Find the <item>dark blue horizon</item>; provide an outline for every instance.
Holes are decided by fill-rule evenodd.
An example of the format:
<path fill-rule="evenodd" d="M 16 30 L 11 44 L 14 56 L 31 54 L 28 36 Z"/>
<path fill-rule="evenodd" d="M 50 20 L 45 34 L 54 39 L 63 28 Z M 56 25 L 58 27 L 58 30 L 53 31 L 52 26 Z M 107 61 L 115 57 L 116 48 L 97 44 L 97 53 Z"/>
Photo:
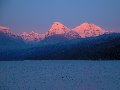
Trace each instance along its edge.
<path fill-rule="evenodd" d="M 120 13 L 120 4 L 119 6 L 120 1 L 118 0 L 48 0 L 50 1 L 46 0 L 1 0 L 0 3 L 0 13 L 1 11 L 0 18 L 0 25 L 7 26 L 11 28 L 14 31 L 18 33 L 34 31 L 41 33 L 46 32 L 50 28 L 52 23 L 58 21 L 64 24 L 70 28 L 72 29 L 79 25 L 80 24 L 86 22 L 93 23 L 102 27 L 105 29 L 115 31 L 119 31 L 120 29 L 120 24 L 119 26 L 120 21 L 120 17 L 119 19 Z"/>

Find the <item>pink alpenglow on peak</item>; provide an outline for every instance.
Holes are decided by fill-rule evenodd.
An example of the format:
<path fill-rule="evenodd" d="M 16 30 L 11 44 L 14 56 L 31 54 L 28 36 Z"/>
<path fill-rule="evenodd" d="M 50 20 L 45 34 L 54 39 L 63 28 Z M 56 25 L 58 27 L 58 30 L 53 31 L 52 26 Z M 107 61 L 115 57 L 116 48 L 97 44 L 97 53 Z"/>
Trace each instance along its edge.
<path fill-rule="evenodd" d="M 11 31 L 8 27 L 0 26 L 0 32 L 4 33 L 10 36 L 19 37 L 26 41 L 39 41 L 44 39 L 50 36 L 55 35 L 61 35 L 69 39 L 84 38 L 89 37 L 93 37 L 105 34 L 113 33 L 111 31 L 107 31 L 100 27 L 94 24 L 84 23 L 80 25 L 72 30 L 67 27 L 61 23 L 59 22 L 54 22 L 49 31 L 46 32 L 42 34 L 37 33 L 33 31 L 29 33 L 25 32 L 19 35 L 18 35 Z"/>
<path fill-rule="evenodd" d="M 10 30 L 8 27 L 0 26 L 0 31 L 3 32 L 9 32 Z"/>
<path fill-rule="evenodd" d="M 0 26 L 0 32 L 4 33 L 10 36 L 14 36 L 17 37 L 18 35 L 11 31 L 10 28 L 4 26 Z"/>
<path fill-rule="evenodd" d="M 70 29 L 64 25 L 59 22 L 54 22 L 52 26 L 48 32 L 46 33 L 46 37 L 57 34 L 64 34 L 70 31 Z"/>
<path fill-rule="evenodd" d="M 4 26 L 0 26 L 0 30 L 8 30 L 9 28 Z"/>
<path fill-rule="evenodd" d="M 45 37 L 45 35 L 43 34 L 36 33 L 33 31 L 29 33 L 25 32 L 20 35 L 24 40 L 33 41 L 39 41 L 44 39 Z"/>
<path fill-rule="evenodd" d="M 76 31 L 82 38 L 89 37 L 93 37 L 98 36 L 109 32 L 100 27 L 94 24 L 84 23 L 82 24 L 79 26 L 73 29 L 73 31 Z"/>

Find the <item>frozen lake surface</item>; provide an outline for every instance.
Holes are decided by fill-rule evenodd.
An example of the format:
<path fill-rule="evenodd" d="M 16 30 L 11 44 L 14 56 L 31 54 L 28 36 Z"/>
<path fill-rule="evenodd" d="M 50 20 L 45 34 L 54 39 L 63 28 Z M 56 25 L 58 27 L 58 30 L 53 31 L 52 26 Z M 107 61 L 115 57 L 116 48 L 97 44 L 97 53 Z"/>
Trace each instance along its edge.
<path fill-rule="evenodd" d="M 1 61 L 0 64 L 0 90 L 120 90 L 120 61 L 10 61 L 4 62 L 6 61 Z"/>

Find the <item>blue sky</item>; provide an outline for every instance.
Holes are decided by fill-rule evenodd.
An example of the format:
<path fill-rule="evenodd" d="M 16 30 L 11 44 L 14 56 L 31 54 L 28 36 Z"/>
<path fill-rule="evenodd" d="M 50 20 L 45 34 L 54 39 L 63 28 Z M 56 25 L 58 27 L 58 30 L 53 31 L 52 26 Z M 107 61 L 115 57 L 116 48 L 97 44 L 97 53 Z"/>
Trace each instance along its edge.
<path fill-rule="evenodd" d="M 40 32 L 45 32 L 50 28 L 52 23 L 56 21 L 58 21 L 64 24 L 70 28 L 72 29 L 73 28 L 84 22 L 93 23 L 103 27 L 104 28 L 109 30 L 120 31 L 120 0 L 0 0 L 0 25 L 8 26 L 9 27 L 14 31 L 18 33 L 25 32 L 23 31 L 29 32 L 33 30 L 33 31 Z"/>

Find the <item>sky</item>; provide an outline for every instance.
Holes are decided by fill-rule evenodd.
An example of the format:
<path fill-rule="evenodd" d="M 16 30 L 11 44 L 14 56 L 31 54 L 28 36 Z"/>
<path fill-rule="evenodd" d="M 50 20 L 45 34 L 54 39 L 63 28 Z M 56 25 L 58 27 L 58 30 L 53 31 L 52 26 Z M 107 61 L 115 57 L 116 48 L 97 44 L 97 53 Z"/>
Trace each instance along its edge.
<path fill-rule="evenodd" d="M 18 33 L 35 31 L 36 32 L 42 33 L 48 31 L 50 28 L 53 22 L 60 22 L 62 23 L 71 29 L 72 29 L 81 24 L 85 22 L 92 23 L 93 23 L 102 27 L 105 29 L 115 31 L 120 31 L 120 0 L 0 0 L 0 25 L 10 27 L 14 32 Z"/>

